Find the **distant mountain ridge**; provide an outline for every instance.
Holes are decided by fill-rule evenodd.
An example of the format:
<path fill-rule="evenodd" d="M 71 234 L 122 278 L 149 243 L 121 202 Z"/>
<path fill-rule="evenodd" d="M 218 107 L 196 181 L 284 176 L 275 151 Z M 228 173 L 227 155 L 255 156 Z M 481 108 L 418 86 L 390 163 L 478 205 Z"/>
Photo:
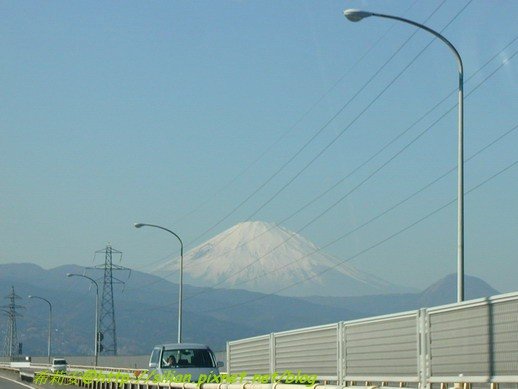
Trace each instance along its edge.
<path fill-rule="evenodd" d="M 187 283 L 198 286 L 215 285 L 219 288 L 234 289 L 242 289 L 262 293 L 274 293 L 282 295 L 302 297 L 316 294 L 330 296 L 353 296 L 402 292 L 409 292 L 413 289 L 395 285 L 372 275 L 361 272 L 348 263 L 341 263 L 339 259 L 326 254 L 310 241 L 296 233 L 272 223 L 257 221 L 248 221 L 236 225 L 186 253 L 184 257 L 184 276 Z M 152 269 L 151 273 L 161 276 L 165 274 L 167 278 L 175 282 L 180 262 L 175 258 Z M 287 288 L 277 293 L 282 286 Z"/>
<path fill-rule="evenodd" d="M 309 302 L 360 312 L 367 316 L 372 316 L 422 308 L 449 304 L 456 302 L 457 294 L 457 283 L 456 274 L 450 274 L 441 279 L 419 293 L 378 295 L 344 298 L 332 298 L 317 296 L 313 296 L 305 298 Z M 468 300 L 496 295 L 500 293 L 483 280 L 477 277 L 465 275 L 465 300 Z"/>
<path fill-rule="evenodd" d="M 184 292 L 184 341 L 208 343 L 216 350 L 224 350 L 225 341 L 298 328 L 409 310 L 423 307 L 455 302 L 455 275 L 445 277 L 420 293 L 343 297 L 325 297 L 317 296 L 301 298 L 262 294 L 239 289 L 221 289 L 203 288 L 185 285 Z M 66 278 L 66 273 L 83 273 L 83 268 L 76 265 L 66 265 L 46 270 L 32 263 L 0 265 L 0 297 L 6 297 L 12 285 L 22 300 L 16 302 L 25 307 L 18 321 L 19 340 L 24 343 L 24 353 L 31 355 L 44 355 L 46 351 L 48 305 L 26 298 L 31 294 L 47 298 L 53 303 L 54 318 L 53 345 L 56 355 L 90 355 L 92 351 L 93 317 L 95 305 L 95 293 L 84 279 Z M 147 354 L 155 344 L 176 339 L 178 285 L 156 276 L 137 271 L 133 271 L 125 289 L 115 286 L 114 290 L 119 350 L 120 355 L 138 355 Z M 499 293 L 480 278 L 466 276 L 466 298 L 485 297 Z M 2 316 L 0 320 L 1 334 L 5 334 L 5 320 Z M 100 274 L 87 273 L 96 279 Z"/>
<path fill-rule="evenodd" d="M 46 351 L 48 306 L 37 301 L 27 299 L 28 294 L 36 295 L 49 299 L 53 304 L 54 349 L 56 354 L 71 355 L 86 355 L 92 353 L 93 319 L 95 308 L 95 292 L 86 280 L 65 277 L 67 273 L 83 273 L 84 268 L 76 265 L 66 265 L 47 270 L 30 263 L 0 265 L 0 297 L 5 297 L 13 285 L 17 294 L 23 298 L 16 302 L 26 308 L 19 311 L 23 316 L 18 319 L 19 340 L 24 344 L 24 354 L 43 355 Z M 339 320 L 344 317 L 358 317 L 357 313 L 342 310 L 338 312 L 333 308 L 290 297 L 263 295 L 249 291 L 203 288 L 184 285 L 184 341 L 205 343 L 217 350 L 223 350 L 227 340 L 245 337 L 303 326 L 311 326 Z M 123 292 L 121 286 L 114 286 L 115 312 L 117 324 L 119 353 L 123 355 L 146 355 L 156 343 L 175 342 L 177 330 L 177 315 L 178 285 L 151 274 L 133 271 Z M 89 271 L 87 275 L 100 280 L 101 274 Z M 5 321 L 3 316 L 0 320 L 1 331 L 5 331 Z"/>
<path fill-rule="evenodd" d="M 427 288 L 420 294 L 418 302 L 420 306 L 425 307 L 440 305 L 456 302 L 455 296 L 457 295 L 457 274 L 449 274 Z M 465 276 L 464 284 L 465 290 L 465 300 L 467 300 L 495 295 L 500 293 L 480 278 L 472 276 Z"/>

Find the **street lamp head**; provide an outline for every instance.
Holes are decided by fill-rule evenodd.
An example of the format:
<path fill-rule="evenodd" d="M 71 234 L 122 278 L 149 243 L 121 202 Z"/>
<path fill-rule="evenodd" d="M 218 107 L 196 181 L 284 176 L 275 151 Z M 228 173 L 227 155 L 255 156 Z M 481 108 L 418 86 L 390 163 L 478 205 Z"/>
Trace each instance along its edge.
<path fill-rule="evenodd" d="M 355 9 L 348 9 L 344 11 L 344 15 L 349 21 L 356 22 L 360 21 L 365 18 L 373 15 L 373 13 L 365 11 L 363 11 Z"/>
<path fill-rule="evenodd" d="M 134 227 L 136 228 L 140 228 L 144 226 L 144 224 L 142 223 L 134 223 Z"/>

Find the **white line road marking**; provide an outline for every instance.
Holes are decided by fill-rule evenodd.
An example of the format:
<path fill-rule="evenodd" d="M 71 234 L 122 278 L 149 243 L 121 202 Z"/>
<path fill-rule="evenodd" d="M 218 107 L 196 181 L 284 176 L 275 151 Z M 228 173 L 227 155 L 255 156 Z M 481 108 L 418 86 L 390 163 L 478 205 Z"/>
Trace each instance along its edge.
<path fill-rule="evenodd" d="M 0 375 L 0 378 L 10 381 L 14 383 L 30 389 L 39 389 L 33 386 L 27 385 L 29 384 L 22 383 L 13 379 L 5 377 L 6 376 Z"/>

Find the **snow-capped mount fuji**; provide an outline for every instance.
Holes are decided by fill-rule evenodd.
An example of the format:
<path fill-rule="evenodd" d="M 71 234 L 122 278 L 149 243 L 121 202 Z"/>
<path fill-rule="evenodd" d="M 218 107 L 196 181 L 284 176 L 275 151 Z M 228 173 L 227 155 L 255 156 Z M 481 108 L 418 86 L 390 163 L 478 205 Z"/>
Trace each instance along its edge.
<path fill-rule="evenodd" d="M 409 291 L 378 278 L 361 272 L 348 264 L 337 265 L 340 261 L 320 251 L 312 242 L 297 234 L 272 223 L 254 221 L 239 223 L 186 253 L 184 257 L 184 282 L 190 285 L 231 289 L 243 289 L 256 292 L 271 293 L 288 296 L 355 296 L 371 294 L 382 294 Z M 152 269 L 152 273 L 174 282 L 178 281 L 179 259 L 175 258 Z"/>

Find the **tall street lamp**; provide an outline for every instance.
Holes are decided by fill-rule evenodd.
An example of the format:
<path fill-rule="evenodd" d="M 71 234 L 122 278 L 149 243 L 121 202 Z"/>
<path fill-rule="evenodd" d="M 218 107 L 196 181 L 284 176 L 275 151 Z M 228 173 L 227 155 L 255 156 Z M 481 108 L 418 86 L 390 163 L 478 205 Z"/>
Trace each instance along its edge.
<path fill-rule="evenodd" d="M 99 335 L 98 334 L 98 303 L 99 297 L 98 286 L 97 282 L 93 279 L 85 275 L 78 274 L 72 273 L 67 273 L 67 277 L 75 277 L 73 276 L 85 278 L 95 285 L 96 289 L 96 294 L 95 317 L 95 331 L 94 344 L 95 362 L 95 366 L 97 366 L 98 362 L 98 354 L 99 350 L 98 345 L 99 341 L 98 340 Z"/>
<path fill-rule="evenodd" d="M 457 195 L 458 199 L 457 224 L 458 235 L 457 250 L 457 302 L 462 302 L 464 299 L 464 170 L 463 147 L 463 64 L 460 55 L 454 46 L 442 35 L 426 26 L 407 19 L 395 16 L 352 9 L 344 10 L 344 16 L 349 20 L 353 22 L 359 21 L 367 17 L 373 16 L 401 21 L 425 30 L 437 37 L 447 45 L 453 53 L 456 59 L 458 66 L 458 191 Z"/>
<path fill-rule="evenodd" d="M 44 298 L 38 296 L 30 295 L 28 297 L 29 299 L 33 299 L 33 298 L 42 300 L 47 303 L 48 303 L 49 307 L 48 331 L 48 362 L 50 365 L 51 359 L 51 336 L 52 330 L 51 332 L 52 324 L 52 305 L 50 301 Z"/>
<path fill-rule="evenodd" d="M 178 333 L 177 342 L 181 344 L 182 334 L 182 313 L 183 277 L 183 243 L 180 237 L 174 232 L 166 228 L 157 225 L 141 223 L 135 223 L 134 225 L 137 229 L 145 226 L 150 227 L 158 228 L 166 231 L 170 233 L 176 237 L 180 243 L 180 275 L 179 292 L 178 315 Z"/>

